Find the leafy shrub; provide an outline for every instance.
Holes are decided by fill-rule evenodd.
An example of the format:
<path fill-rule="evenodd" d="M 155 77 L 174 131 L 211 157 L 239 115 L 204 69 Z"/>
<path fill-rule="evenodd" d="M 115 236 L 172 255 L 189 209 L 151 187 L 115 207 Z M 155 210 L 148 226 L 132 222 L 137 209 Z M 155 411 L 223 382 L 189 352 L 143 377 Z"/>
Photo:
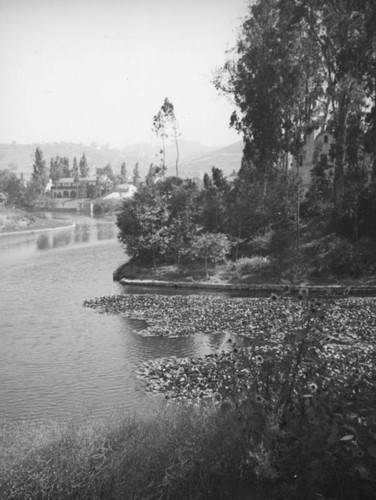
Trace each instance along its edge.
<path fill-rule="evenodd" d="M 267 257 L 257 256 L 252 257 L 244 258 L 239 259 L 236 263 L 236 268 L 238 272 L 242 275 L 250 274 L 253 273 L 258 272 L 265 268 L 269 266 L 270 262 Z"/>
<path fill-rule="evenodd" d="M 263 234 L 260 234 L 252 238 L 248 245 L 249 252 L 252 254 L 261 255 L 263 256 L 268 254 L 273 235 L 273 231 L 269 231 Z"/>
<path fill-rule="evenodd" d="M 22 211 L 5 207 L 0 207 L 0 230 L 5 231 L 9 231 L 26 229 L 36 220 L 33 216 Z"/>
<path fill-rule="evenodd" d="M 212 263 L 215 267 L 217 263 L 226 261 L 226 260 L 231 248 L 231 243 L 225 234 L 219 233 L 203 233 L 192 238 L 188 245 L 180 252 L 184 259 L 189 261 L 193 261 L 197 260 L 205 263 L 206 274 L 208 274 L 208 263 Z"/>
<path fill-rule="evenodd" d="M 345 238 L 335 237 L 330 235 L 315 242 L 304 251 L 314 266 L 318 275 L 327 275 L 328 273 L 337 276 L 344 276 L 359 277 L 368 272 L 373 272 L 376 268 L 376 241 L 366 238 L 364 238 L 354 243 Z"/>
<path fill-rule="evenodd" d="M 104 200 L 106 199 L 98 199 L 94 201 L 93 211 L 96 215 L 100 215 L 112 213 L 120 206 L 121 201 L 120 201 L 116 199 L 114 200 L 110 199 Z"/>
<path fill-rule="evenodd" d="M 153 262 L 154 268 L 157 263 L 177 262 L 181 250 L 196 232 L 197 202 L 196 204 L 197 188 L 192 181 L 173 178 L 168 178 L 155 184 L 141 186 L 133 198 L 124 200 L 117 214 L 117 224 L 119 228 L 119 239 L 124 245 L 129 256 L 138 259 L 143 262 Z"/>

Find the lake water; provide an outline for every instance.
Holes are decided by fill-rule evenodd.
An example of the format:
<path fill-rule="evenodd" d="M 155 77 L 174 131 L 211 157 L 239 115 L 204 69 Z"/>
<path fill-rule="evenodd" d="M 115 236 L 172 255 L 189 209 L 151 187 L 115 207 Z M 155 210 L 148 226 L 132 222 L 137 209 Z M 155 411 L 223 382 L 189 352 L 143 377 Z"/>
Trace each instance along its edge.
<path fill-rule="evenodd" d="M 226 342 L 224 335 L 181 338 L 150 338 L 139 334 L 143 322 L 130 320 L 120 316 L 102 315 L 82 306 L 84 300 L 99 296 L 135 292 L 111 280 L 113 270 L 127 259 L 117 239 L 117 229 L 114 223 L 82 217 L 78 217 L 74 228 L 0 237 L 0 418 L 19 419 L 40 419 L 46 417 L 68 417 L 75 414 L 89 413 L 95 416 L 102 416 L 115 410 L 130 412 L 146 409 L 152 397 L 143 390 L 143 382 L 137 378 L 136 371 L 142 361 L 174 355 L 182 357 L 207 354 L 224 346 Z"/>

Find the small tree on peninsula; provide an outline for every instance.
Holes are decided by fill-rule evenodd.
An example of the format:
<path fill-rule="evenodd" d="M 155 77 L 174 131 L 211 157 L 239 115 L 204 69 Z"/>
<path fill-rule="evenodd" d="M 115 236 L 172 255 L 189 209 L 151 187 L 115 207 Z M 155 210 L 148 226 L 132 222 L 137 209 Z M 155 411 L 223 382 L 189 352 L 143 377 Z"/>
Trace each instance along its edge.
<path fill-rule="evenodd" d="M 205 264 L 206 277 L 209 277 L 208 268 L 208 263 L 211 262 L 215 267 L 217 263 L 226 261 L 227 257 L 230 252 L 231 244 L 226 235 L 221 233 L 204 233 L 194 237 L 187 248 L 183 252 L 186 257 L 191 260 L 203 260 Z"/>
<path fill-rule="evenodd" d="M 151 183 L 141 186 L 133 198 L 124 200 L 117 217 L 117 224 L 120 230 L 119 239 L 124 245 L 127 253 L 131 258 L 145 262 L 153 262 L 154 268 L 158 262 L 173 263 L 178 263 L 182 249 L 188 246 L 195 235 L 198 224 L 199 211 L 197 206 L 198 192 L 196 184 L 191 181 L 178 179 L 174 177 L 169 177 L 156 183 Z"/>
<path fill-rule="evenodd" d="M 124 200 L 122 207 L 117 216 L 117 224 L 120 230 L 118 237 L 121 242 L 125 245 L 127 253 L 130 257 L 146 262 L 152 260 L 155 273 L 157 262 L 163 259 L 168 250 L 169 244 L 169 232 L 168 225 L 169 213 L 166 201 L 166 197 L 160 190 L 158 186 L 142 186 L 132 199 L 128 199 Z"/>

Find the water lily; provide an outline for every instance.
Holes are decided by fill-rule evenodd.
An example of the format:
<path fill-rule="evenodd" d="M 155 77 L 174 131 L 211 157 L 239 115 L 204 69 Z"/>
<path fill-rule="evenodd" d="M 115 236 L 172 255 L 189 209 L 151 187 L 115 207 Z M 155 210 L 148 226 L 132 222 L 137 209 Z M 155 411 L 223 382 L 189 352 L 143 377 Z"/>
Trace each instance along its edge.
<path fill-rule="evenodd" d="M 260 395 L 259 394 L 255 396 L 255 402 L 258 404 L 262 404 L 264 402 L 264 398 Z"/>
<path fill-rule="evenodd" d="M 313 382 L 312 382 L 308 384 L 308 388 L 312 394 L 313 393 L 316 392 L 318 388 L 317 384 Z"/>

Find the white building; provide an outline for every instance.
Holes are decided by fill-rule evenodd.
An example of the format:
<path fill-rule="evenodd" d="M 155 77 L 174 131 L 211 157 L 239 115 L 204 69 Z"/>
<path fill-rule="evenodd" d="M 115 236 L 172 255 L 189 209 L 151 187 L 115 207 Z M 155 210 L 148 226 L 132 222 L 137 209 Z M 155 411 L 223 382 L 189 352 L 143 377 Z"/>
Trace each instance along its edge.
<path fill-rule="evenodd" d="M 302 164 L 299 167 L 299 172 L 305 187 L 309 186 L 311 179 L 311 171 L 316 163 L 320 161 L 326 162 L 328 165 L 330 162 L 330 151 L 332 146 L 335 142 L 334 136 L 330 132 L 326 131 L 320 133 L 316 129 L 309 134 L 307 134 L 304 148 Z M 294 166 L 296 167 L 296 162 Z"/>
<path fill-rule="evenodd" d="M 132 198 L 137 191 L 137 187 L 132 184 L 125 183 L 123 184 L 118 185 L 116 191 L 115 191 L 104 197 L 104 199 L 123 199 Z"/>

